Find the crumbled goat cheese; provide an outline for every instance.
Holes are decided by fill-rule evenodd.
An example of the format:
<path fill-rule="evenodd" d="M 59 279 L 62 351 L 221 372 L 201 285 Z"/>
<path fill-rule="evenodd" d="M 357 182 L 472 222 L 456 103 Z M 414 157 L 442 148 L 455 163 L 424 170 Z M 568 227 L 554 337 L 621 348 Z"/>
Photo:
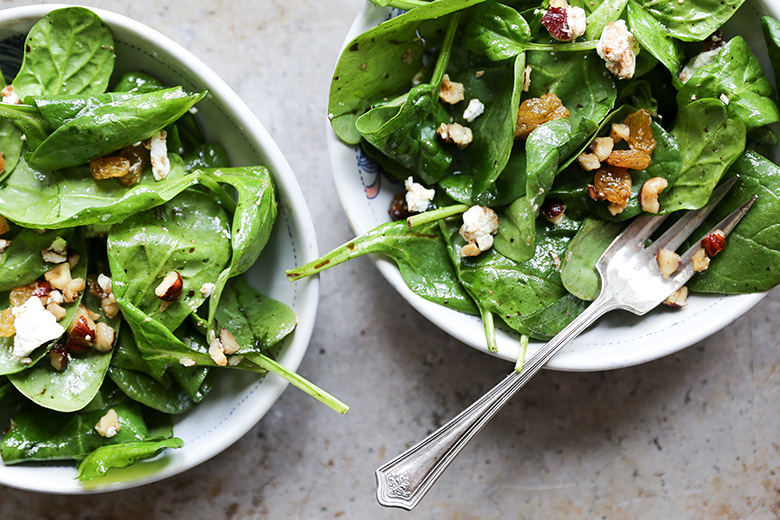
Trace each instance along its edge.
<path fill-rule="evenodd" d="M 636 41 L 633 35 L 627 28 L 625 21 L 621 20 L 607 24 L 604 29 L 598 42 L 596 50 L 599 56 L 605 60 L 607 69 L 614 74 L 620 79 L 629 79 L 633 77 L 636 65 L 636 59 L 635 55 L 638 49 Z"/>
<path fill-rule="evenodd" d="M 678 78 L 682 83 L 686 83 L 698 70 L 716 61 L 722 47 L 718 47 L 701 53 L 690 59 L 679 74 Z"/>
<path fill-rule="evenodd" d="M 413 181 L 413 179 L 410 175 L 405 181 L 405 187 L 407 191 L 405 196 L 408 208 L 410 212 L 420 213 L 426 211 L 435 194 L 435 189 L 427 189 L 422 185 Z"/>
<path fill-rule="evenodd" d="M 46 342 L 57 339 L 62 336 L 65 330 L 57 321 L 56 316 L 44 308 L 40 299 L 36 296 L 32 296 L 22 305 L 12 308 L 12 313 L 14 317 L 14 327 L 16 331 L 14 338 L 13 356 L 18 359 L 24 358 Z"/>
<path fill-rule="evenodd" d="M 208 282 L 203 284 L 200 290 L 200 291 L 204 297 L 208 297 L 212 294 L 216 287 L 214 283 L 208 283 Z"/>
<path fill-rule="evenodd" d="M 471 244 L 475 243 L 480 251 L 487 251 L 493 244 L 493 235 L 497 233 L 499 226 L 499 222 L 497 214 L 491 209 L 483 206 L 473 206 L 463 214 L 463 224 L 460 229 L 459 232 L 464 239 Z"/>
<path fill-rule="evenodd" d="M 569 41 L 573 41 L 585 34 L 587 23 L 586 19 L 587 15 L 584 9 L 580 7 L 575 6 L 573 7 L 566 7 L 567 22 L 571 32 L 571 36 Z"/>
<path fill-rule="evenodd" d="M 483 103 L 479 99 L 473 98 L 475 99 L 471 99 L 467 107 L 464 112 L 463 117 L 467 122 L 472 122 L 478 117 L 484 113 L 485 107 Z"/>
<path fill-rule="evenodd" d="M 437 135 L 444 141 L 448 143 L 455 143 L 461 149 L 465 148 L 467 145 L 473 141 L 473 135 L 472 131 L 469 127 L 465 127 L 457 123 L 445 124 L 443 122 L 437 130 Z"/>
<path fill-rule="evenodd" d="M 1 90 L 0 95 L 2 95 L 2 103 L 7 104 L 22 104 L 22 102 L 18 95 L 15 92 L 12 85 L 8 85 Z"/>
<path fill-rule="evenodd" d="M 722 93 L 719 98 L 723 104 L 728 105 L 730 101 L 728 97 L 727 97 L 725 93 Z"/>
<path fill-rule="evenodd" d="M 118 415 L 113 408 L 108 410 L 106 414 L 102 417 L 95 426 L 95 430 L 103 437 L 109 438 L 115 436 L 121 428 Z"/>
<path fill-rule="evenodd" d="M 456 104 L 465 98 L 464 91 L 464 85 L 461 83 L 451 81 L 448 74 L 444 74 L 441 84 L 439 94 L 439 98 L 443 101 L 449 104 Z"/>
<path fill-rule="evenodd" d="M 196 362 L 194 359 L 188 357 L 184 357 L 179 359 L 179 363 L 184 366 L 187 367 L 195 366 Z"/>
<path fill-rule="evenodd" d="M 171 166 L 167 154 L 167 146 L 166 141 L 167 135 L 166 131 L 162 130 L 150 138 L 150 159 L 155 180 L 160 181 L 166 178 L 170 171 Z"/>

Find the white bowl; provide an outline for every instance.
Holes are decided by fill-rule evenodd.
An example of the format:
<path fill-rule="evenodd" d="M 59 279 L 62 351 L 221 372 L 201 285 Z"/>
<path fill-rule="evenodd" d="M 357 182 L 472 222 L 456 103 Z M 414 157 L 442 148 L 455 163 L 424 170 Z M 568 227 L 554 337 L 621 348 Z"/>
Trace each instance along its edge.
<path fill-rule="evenodd" d="M 546 365 L 550 368 L 571 371 L 591 371 L 621 368 L 653 360 L 681 350 L 720 330 L 756 305 L 767 293 L 730 296 L 692 295 L 686 307 L 678 311 L 661 308 L 641 318 L 626 312 L 614 312 L 600 319 L 598 323 L 573 341 Z M 328 124 L 328 143 L 333 174 L 340 200 L 355 233 L 360 234 L 390 220 L 387 211 L 394 194 L 404 190 L 400 184 L 392 183 L 380 173 L 376 163 L 356 147 L 343 144 Z M 428 301 L 413 293 L 406 285 L 397 267 L 390 261 L 380 256 L 373 256 L 375 264 L 386 279 L 414 308 L 447 333 L 477 349 L 487 352 L 483 327 L 479 317 L 467 315 Z M 723 30 L 726 36 L 741 34 L 755 51 L 773 83 L 774 79 L 765 49 L 759 19 L 763 15 L 780 16 L 780 4 L 768 0 L 747 2 Z M 352 25 L 345 41 L 344 48 L 355 36 L 396 15 L 399 11 L 367 2 Z M 498 357 L 515 362 L 519 353 L 518 334 L 504 327 L 497 331 Z M 542 346 L 541 342 L 531 342 L 526 353 L 529 357 Z"/>
<path fill-rule="evenodd" d="M 180 85 L 188 91 L 209 90 L 209 95 L 197 105 L 197 117 L 209 141 L 222 143 L 234 166 L 262 164 L 269 168 L 276 184 L 279 213 L 270 241 L 257 263 L 247 275 L 252 285 L 266 294 L 291 306 L 299 316 L 297 328 L 284 342 L 278 361 L 288 368 L 296 371 L 307 348 L 314 324 L 320 286 L 317 278 L 291 283 L 284 276 L 284 269 L 303 264 L 319 257 L 312 220 L 299 186 L 288 164 L 269 134 L 235 93 L 209 68 L 178 44 L 147 26 L 118 14 L 98 9 L 93 9 L 111 28 L 116 42 L 117 72 L 142 70 L 159 78 L 168 85 Z M 211 393 L 189 412 L 175 418 L 174 435 L 184 440 L 184 447 L 121 471 L 110 471 L 106 477 L 89 483 L 75 481 L 75 466 L 63 463 L 49 465 L 27 464 L 7 466 L 0 464 L 0 484 L 35 491 L 53 493 L 87 493 L 123 489 L 153 482 L 177 474 L 202 462 L 224 450 L 252 428 L 278 398 L 288 383 L 272 374 L 259 381 L 255 375 L 236 371 L 222 371 Z M 26 33 L 36 21 L 53 9 L 64 7 L 59 5 L 37 5 L 0 10 L 0 40 Z M 0 416 L 0 424 L 7 424 L 9 418 Z"/>

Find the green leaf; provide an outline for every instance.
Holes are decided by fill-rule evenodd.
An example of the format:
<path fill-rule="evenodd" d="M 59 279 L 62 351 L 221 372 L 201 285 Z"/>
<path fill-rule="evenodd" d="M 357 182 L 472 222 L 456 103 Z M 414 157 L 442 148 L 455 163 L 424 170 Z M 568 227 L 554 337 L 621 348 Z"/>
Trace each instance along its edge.
<path fill-rule="evenodd" d="M 679 175 L 674 183 L 660 194 L 661 212 L 669 212 L 687 209 L 698 209 L 706 204 L 713 190 L 729 167 L 741 154 L 745 147 L 746 137 L 745 126 L 741 118 L 733 112 L 729 112 L 721 102 L 713 99 L 701 99 L 681 108 L 671 134 L 676 140 L 682 153 L 682 158 Z"/>
<path fill-rule="evenodd" d="M 780 21 L 764 15 L 761 20 L 764 38 L 767 48 L 768 55 L 774 71 L 775 81 L 775 85 L 780 85 Z"/>
<path fill-rule="evenodd" d="M 119 445 L 103 446 L 90 453 L 78 466 L 77 480 L 86 481 L 105 476 L 110 468 L 124 468 L 143 460 L 149 459 L 159 455 L 164 449 L 175 449 L 183 447 L 183 440 L 176 438 L 159 441 L 133 442 Z"/>
<path fill-rule="evenodd" d="M 34 229 L 18 228 L 12 225 L 12 231 L 3 238 L 9 239 L 11 243 L 0 256 L 0 291 L 6 291 L 32 282 L 38 279 L 46 272 L 53 266 L 43 259 L 41 252 L 49 247 L 58 236 L 69 242 L 73 234 L 73 229 L 52 230 L 41 233 Z"/>
<path fill-rule="evenodd" d="M 681 108 L 689 104 L 694 97 L 698 99 L 709 98 L 723 99 L 724 95 L 728 101 L 726 108 L 740 116 L 748 130 L 780 121 L 780 113 L 776 104 L 774 89 L 762 70 L 760 63 L 741 36 L 737 36 L 728 42 L 720 51 L 715 62 L 701 68 L 680 88 L 677 98 L 678 104 Z"/>
<path fill-rule="evenodd" d="M 599 39 L 605 27 L 610 23 L 619 19 L 629 0 L 605 0 L 594 10 L 588 15 L 587 22 L 587 27 L 585 35 L 586 39 Z"/>
<path fill-rule="evenodd" d="M 651 0 L 643 2 L 642 7 L 663 26 L 667 34 L 684 41 L 702 41 L 722 26 L 737 10 L 744 2 L 744 0 L 687 0 L 683 2 L 664 0 Z"/>
<path fill-rule="evenodd" d="M 298 268 L 286 271 L 289 280 L 295 280 L 312 275 L 356 257 L 372 253 L 381 253 L 386 255 L 397 264 L 406 283 L 413 292 L 426 299 L 466 313 L 476 314 L 477 310 L 473 302 L 458 281 L 449 260 L 446 246 L 441 237 L 437 224 L 423 225 L 409 231 L 405 221 L 400 221 L 383 224 L 345 244 L 318 259 Z"/>
<path fill-rule="evenodd" d="M 90 10 L 78 7 L 53 10 L 37 22 L 30 31 L 25 42 L 25 53 L 21 68 L 13 82 L 14 90 L 21 99 L 31 95 L 54 94 L 93 94 L 105 91 L 114 65 L 114 40 L 106 24 Z"/>
<path fill-rule="evenodd" d="M 561 272 L 561 280 L 567 291 L 578 298 L 588 301 L 594 300 L 600 291 L 600 281 L 597 273 L 594 268 L 596 262 L 621 231 L 623 226 L 595 219 L 588 218 L 583 223 L 579 231 L 569 244 L 565 255 L 562 259 Z"/>
<path fill-rule="evenodd" d="M 642 46 L 668 69 L 675 77 L 682 67 L 683 55 L 682 47 L 679 41 L 669 35 L 659 21 L 642 8 L 635 0 L 630 0 L 627 6 L 628 24 L 632 33 Z"/>
<path fill-rule="evenodd" d="M 512 58 L 523 52 L 527 48 L 522 44 L 528 42 L 531 38 L 531 31 L 527 21 L 514 9 L 490 0 L 470 10 L 468 21 L 464 31 L 464 41 L 468 48 L 475 52 L 486 55 L 490 59 L 496 61 Z"/>

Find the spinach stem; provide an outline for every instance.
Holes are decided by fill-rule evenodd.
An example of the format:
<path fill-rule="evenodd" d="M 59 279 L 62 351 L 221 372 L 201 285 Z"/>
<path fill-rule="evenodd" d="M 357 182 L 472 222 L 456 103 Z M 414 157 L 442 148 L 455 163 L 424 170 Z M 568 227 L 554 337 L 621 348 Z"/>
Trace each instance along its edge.
<path fill-rule="evenodd" d="M 289 370 L 270 358 L 260 353 L 246 353 L 246 358 L 265 369 L 285 379 L 293 385 L 339 413 L 344 414 L 349 410 L 349 406 L 330 394 L 299 375 Z"/>
<path fill-rule="evenodd" d="M 375 3 L 381 6 L 385 6 L 395 8 L 406 10 L 410 10 L 416 7 L 419 7 L 427 5 L 431 2 L 423 0 L 371 0 Z"/>
<path fill-rule="evenodd" d="M 589 40 L 589 41 L 555 44 L 547 44 L 528 42 L 522 43 L 522 47 L 526 50 L 537 51 L 550 51 L 561 52 L 591 50 L 596 49 L 598 42 L 597 40 Z"/>
<path fill-rule="evenodd" d="M 231 215 L 235 213 L 237 206 L 234 199 L 220 184 L 215 178 L 200 170 L 198 179 L 200 184 L 212 191 L 217 198 L 219 202 Z"/>
<path fill-rule="evenodd" d="M 430 84 L 436 86 L 440 85 L 448 64 L 455 36 L 461 15 L 461 12 L 455 12 L 450 20 L 442 45 L 431 80 Z M 438 96 L 438 90 L 435 90 L 436 95 Z"/>
<path fill-rule="evenodd" d="M 522 335 L 520 341 L 520 351 L 515 366 L 515 372 L 522 372 L 526 358 L 526 354 L 529 341 L 529 336 L 525 335 Z"/>
<path fill-rule="evenodd" d="M 483 310 L 480 308 L 486 339 L 488 351 L 494 353 L 498 351 L 495 335 L 495 326 L 493 313 L 487 310 Z"/>
<path fill-rule="evenodd" d="M 410 230 L 418 226 L 446 218 L 455 215 L 460 214 L 468 210 L 470 206 L 463 204 L 459 204 L 424 212 L 407 218 L 407 224 Z"/>

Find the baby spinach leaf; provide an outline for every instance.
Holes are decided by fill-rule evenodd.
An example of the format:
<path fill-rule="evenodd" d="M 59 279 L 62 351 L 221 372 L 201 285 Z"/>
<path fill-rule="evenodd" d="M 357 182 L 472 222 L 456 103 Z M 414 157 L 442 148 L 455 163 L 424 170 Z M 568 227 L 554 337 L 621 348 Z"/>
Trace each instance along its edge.
<path fill-rule="evenodd" d="M 108 235 L 107 248 L 115 295 L 141 309 L 144 313 L 172 330 L 176 329 L 188 315 L 196 310 L 206 299 L 200 290 L 204 283 L 213 282 L 228 263 L 230 256 L 230 227 L 224 211 L 205 191 L 192 189 L 183 192 L 172 200 L 154 209 L 139 212 L 112 227 Z M 171 270 L 181 274 L 183 284 L 180 297 L 161 311 L 161 302 L 154 290 Z M 253 223 L 244 222 L 250 229 L 241 231 L 257 231 Z M 243 237 L 243 241 L 254 241 L 255 237 Z"/>
<path fill-rule="evenodd" d="M 436 134 L 437 129 L 443 122 L 449 122 L 449 116 L 444 108 L 438 101 L 439 85 L 422 84 L 413 88 L 400 106 L 380 106 L 370 110 L 355 121 L 355 127 L 363 138 L 380 151 L 417 175 L 426 183 L 431 184 L 440 180 L 449 167 L 452 160 L 451 151 Z"/>
<path fill-rule="evenodd" d="M 0 445 L 0 454 L 5 464 L 13 464 L 30 461 L 59 460 L 81 460 L 94 450 L 102 446 L 131 442 L 144 441 L 148 436 L 148 431 L 139 406 L 132 403 L 112 405 L 119 418 L 120 428 L 114 437 L 101 437 L 94 427 L 108 410 L 102 409 L 89 412 L 62 413 L 33 406 L 24 407 L 14 418 L 15 425 L 7 432 Z"/>
<path fill-rule="evenodd" d="M 471 51 L 486 55 L 489 59 L 497 61 L 511 58 L 524 52 L 526 47 L 521 44 L 531 41 L 531 31 L 527 21 L 513 8 L 491 0 L 489 0 L 470 11 L 467 24 L 464 31 L 464 41 Z"/>
<path fill-rule="evenodd" d="M 157 78 L 148 74 L 140 72 L 131 72 L 123 75 L 119 80 L 113 89 L 116 92 L 148 92 L 150 91 L 164 89 L 165 85 Z"/>
<path fill-rule="evenodd" d="M 178 438 L 172 438 L 159 441 L 131 442 L 115 445 L 103 446 L 98 448 L 86 456 L 79 465 L 76 478 L 81 481 L 86 481 L 105 476 L 110 468 L 122 468 L 130 466 L 140 461 L 152 458 L 160 454 L 164 449 L 175 449 L 183 447 L 183 441 Z"/>
<path fill-rule="evenodd" d="M 405 220 L 383 224 L 345 244 L 316 260 L 298 268 L 286 271 L 287 277 L 292 281 L 312 275 L 356 257 L 372 253 L 380 253 L 386 255 L 397 264 L 406 283 L 413 292 L 426 299 L 466 313 L 476 314 L 477 310 L 473 302 L 460 284 L 450 263 L 446 247 L 436 224 L 425 225 L 409 230 Z"/>
<path fill-rule="evenodd" d="M 355 122 L 368 108 L 384 99 L 394 99 L 399 93 L 407 91 L 412 84 L 412 79 L 423 67 L 424 41 L 431 45 L 440 38 L 448 22 L 448 15 L 479 3 L 484 0 L 439 0 L 413 10 L 380 24 L 358 36 L 347 45 L 340 57 L 332 79 L 328 104 L 329 118 L 334 131 L 343 142 L 350 144 L 358 144 L 361 136 L 355 127 Z"/>
<path fill-rule="evenodd" d="M 619 19 L 629 0 L 605 0 L 594 10 L 587 16 L 587 26 L 585 36 L 588 39 L 600 39 L 604 28 L 610 23 Z"/>
<path fill-rule="evenodd" d="M 220 144 L 214 143 L 204 143 L 183 155 L 185 171 L 190 172 L 197 169 L 218 168 L 225 168 L 230 165 L 227 155 L 224 149 Z"/>
<path fill-rule="evenodd" d="M 642 3 L 642 7 L 661 24 L 669 35 L 684 41 L 701 41 L 708 37 L 729 19 L 745 1 L 743 0 L 686 0 L 682 3 L 664 0 L 651 0 Z"/>
<path fill-rule="evenodd" d="M 37 22 L 30 31 L 25 42 L 25 53 L 21 68 L 13 82 L 14 90 L 21 99 L 31 95 L 54 94 L 93 94 L 105 91 L 114 66 L 114 40 L 108 27 L 96 14 L 86 8 L 72 7 L 52 11 Z"/>
<path fill-rule="evenodd" d="M 58 128 L 36 148 L 30 154 L 28 161 L 34 168 L 55 170 L 83 164 L 93 159 L 143 140 L 174 122 L 204 96 L 206 92 L 191 94 L 178 87 L 153 91 L 102 104 L 88 105 L 73 118 Z"/>
<path fill-rule="evenodd" d="M 16 168 L 0 187 L 0 213 L 21 226 L 52 229 L 100 223 L 105 225 L 121 222 L 135 213 L 164 203 L 198 181 L 197 175 L 185 175 L 182 159 L 175 154 L 168 154 L 172 169 L 165 181 L 155 181 L 149 166 L 144 172 L 139 183 L 133 186 L 126 186 L 114 178 L 97 182 L 85 167 L 56 171 L 40 172 L 30 167 L 22 157 Z"/>
<path fill-rule="evenodd" d="M 780 282 L 780 227 L 777 223 L 777 216 L 780 211 L 780 167 L 752 151 L 747 150 L 730 167 L 727 177 L 738 175 L 740 179 L 701 227 L 698 234 L 692 235 L 698 238 L 728 214 L 756 194 L 758 198 L 747 214 L 727 238 L 725 249 L 713 258 L 707 270 L 696 275 L 688 284 L 691 290 L 702 292 L 729 293 L 749 293 L 769 290 Z"/>
<path fill-rule="evenodd" d="M 627 5 L 627 13 L 629 26 L 632 33 L 642 46 L 668 69 L 672 75 L 677 75 L 682 66 L 683 52 L 680 41 L 670 36 L 666 31 L 663 25 L 647 11 L 642 8 L 635 0 L 630 0 Z"/>
<path fill-rule="evenodd" d="M 65 370 L 56 371 L 47 360 L 43 360 L 27 370 L 9 376 L 10 380 L 19 391 L 33 402 L 43 407 L 62 412 L 71 412 L 79 410 L 86 406 L 97 393 L 103 382 L 112 357 L 113 350 L 105 353 L 90 348 L 86 353 L 72 354 Z M 100 313 L 101 300 L 86 290 L 82 296 L 82 303 L 91 311 Z M 104 316 L 100 320 L 109 325 L 118 333 L 121 321 L 121 314 L 111 319 Z"/>
<path fill-rule="evenodd" d="M 225 328 L 232 333 L 241 346 L 240 355 L 250 351 L 261 352 L 266 351 L 285 337 L 294 329 L 297 322 L 297 317 L 294 311 L 288 306 L 262 294 L 254 289 L 243 280 L 233 279 L 226 287 L 219 307 L 216 313 L 216 317 L 220 328 Z"/>
<path fill-rule="evenodd" d="M 780 121 L 780 113 L 774 100 L 775 96 L 774 89 L 762 70 L 760 63 L 741 36 L 736 36 L 721 49 L 716 61 L 699 69 L 680 89 L 677 96 L 678 106 L 683 107 L 690 103 L 693 96 L 698 99 L 707 98 L 720 98 L 724 95 L 728 100 L 727 109 L 740 115 L 748 130 Z"/>
<path fill-rule="evenodd" d="M 763 33 L 769 58 L 773 68 L 776 81 L 774 85 L 780 85 L 780 21 L 764 15 L 761 20 Z"/>
<path fill-rule="evenodd" d="M 0 114 L 4 125 L 9 123 L 16 126 L 17 130 L 24 134 L 25 140 L 30 148 L 37 148 L 50 134 L 52 129 L 49 123 L 40 113 L 36 107 L 29 105 L 21 105 L 0 103 Z"/>
<path fill-rule="evenodd" d="M 58 128 L 76 117 L 82 110 L 95 108 L 100 105 L 116 101 L 131 99 L 132 95 L 128 93 L 105 93 L 89 96 L 82 95 L 28 96 L 26 100 L 30 106 L 37 108 L 41 116 L 46 119 L 52 129 Z M 33 149 L 38 147 L 33 145 Z"/>
<path fill-rule="evenodd" d="M 114 367 L 110 367 L 108 373 L 112 381 L 131 399 L 160 412 L 171 414 L 181 414 L 192 408 L 194 403 L 186 391 L 166 377 L 165 384 L 161 383 L 151 376 L 139 371 Z"/>
<path fill-rule="evenodd" d="M 41 233 L 34 229 L 18 228 L 14 225 L 9 236 L 5 236 L 11 243 L 0 256 L 0 291 L 6 291 L 32 282 L 38 279 L 47 271 L 51 269 L 52 265 L 45 261 L 42 256 L 41 251 L 49 248 L 54 240 L 59 236 L 69 242 L 73 234 L 73 229 L 52 230 Z"/>
<path fill-rule="evenodd" d="M 594 268 L 596 262 L 606 249 L 622 230 L 622 226 L 596 219 L 588 218 L 583 223 L 579 230 L 568 246 L 565 255 L 562 259 L 561 272 L 561 280 L 566 290 L 578 298 L 588 301 L 593 301 L 600 292 L 600 280 Z"/>
<path fill-rule="evenodd" d="M 702 99 L 689 104 L 680 110 L 671 134 L 676 140 L 682 153 L 682 158 L 679 175 L 674 183 L 660 194 L 661 213 L 687 209 L 698 209 L 706 204 L 713 190 L 723 175 L 744 150 L 746 141 L 745 125 L 740 117 L 734 113 L 730 113 L 720 101 L 713 99 Z"/>

